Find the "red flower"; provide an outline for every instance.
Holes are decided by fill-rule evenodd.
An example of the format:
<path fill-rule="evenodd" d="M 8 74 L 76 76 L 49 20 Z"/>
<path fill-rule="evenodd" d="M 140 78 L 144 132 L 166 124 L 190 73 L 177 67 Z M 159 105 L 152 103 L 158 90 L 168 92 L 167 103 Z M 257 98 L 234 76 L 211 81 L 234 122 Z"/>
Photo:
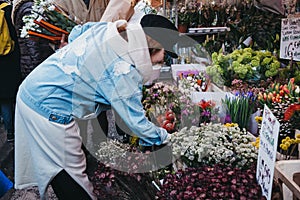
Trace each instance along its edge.
<path fill-rule="evenodd" d="M 286 121 L 290 120 L 293 116 L 295 112 L 300 111 L 300 104 L 291 104 L 287 109 L 284 114 L 284 120 Z"/>
<path fill-rule="evenodd" d="M 211 108 L 215 106 L 215 103 L 210 100 L 208 101 L 202 100 L 198 103 L 198 107 L 199 105 L 201 109 L 202 108 L 204 110 L 208 109 L 206 108 Z"/>

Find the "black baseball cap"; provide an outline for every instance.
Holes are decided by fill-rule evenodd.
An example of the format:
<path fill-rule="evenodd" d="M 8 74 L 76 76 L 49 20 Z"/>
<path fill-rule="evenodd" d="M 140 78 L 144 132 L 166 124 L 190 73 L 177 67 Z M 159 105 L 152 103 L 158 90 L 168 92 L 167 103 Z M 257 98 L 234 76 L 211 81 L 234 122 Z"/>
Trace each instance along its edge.
<path fill-rule="evenodd" d="M 140 22 L 141 26 L 142 26 L 145 33 L 153 39 L 160 43 L 167 53 L 169 55 L 174 58 L 178 58 L 178 55 L 174 52 L 173 48 L 175 44 L 179 41 L 180 36 L 179 35 L 178 29 L 176 27 L 170 20 L 163 16 L 155 14 L 147 14 L 142 17 L 142 18 Z"/>

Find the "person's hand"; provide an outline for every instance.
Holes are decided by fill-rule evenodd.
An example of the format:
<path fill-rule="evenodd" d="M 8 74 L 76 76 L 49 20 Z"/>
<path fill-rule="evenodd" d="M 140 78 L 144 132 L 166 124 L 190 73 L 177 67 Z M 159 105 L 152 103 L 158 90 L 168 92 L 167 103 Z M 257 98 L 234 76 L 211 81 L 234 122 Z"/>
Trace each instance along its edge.
<path fill-rule="evenodd" d="M 64 34 L 62 34 L 61 41 L 60 42 L 59 49 L 62 48 L 68 44 L 66 37 L 66 35 Z"/>

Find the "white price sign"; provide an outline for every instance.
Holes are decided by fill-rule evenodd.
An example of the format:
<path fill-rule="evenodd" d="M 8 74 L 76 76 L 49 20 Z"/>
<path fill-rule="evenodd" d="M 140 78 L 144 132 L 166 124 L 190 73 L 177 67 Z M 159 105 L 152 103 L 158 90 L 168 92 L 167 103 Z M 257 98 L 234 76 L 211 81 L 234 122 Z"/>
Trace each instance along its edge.
<path fill-rule="evenodd" d="M 265 104 L 263 115 L 263 119 L 261 128 L 260 133 L 260 140 L 258 157 L 256 175 L 257 180 L 259 185 L 261 186 L 263 195 L 269 200 L 271 199 L 272 192 L 272 188 L 274 172 L 276 158 L 278 138 L 280 124 L 269 108 Z"/>
<path fill-rule="evenodd" d="M 285 59 L 289 59 L 293 58 L 293 60 L 300 61 L 300 18 L 292 17 L 290 18 L 286 18 L 282 19 L 281 28 L 281 32 L 280 51 L 280 58 Z"/>

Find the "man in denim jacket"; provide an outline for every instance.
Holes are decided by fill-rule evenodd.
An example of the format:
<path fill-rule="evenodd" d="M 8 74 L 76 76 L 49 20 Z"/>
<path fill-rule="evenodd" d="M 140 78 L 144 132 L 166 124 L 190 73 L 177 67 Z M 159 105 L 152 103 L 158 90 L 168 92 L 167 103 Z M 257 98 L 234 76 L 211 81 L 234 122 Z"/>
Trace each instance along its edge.
<path fill-rule="evenodd" d="M 142 19 L 140 24 L 129 24 L 124 20 L 113 22 L 92 22 L 74 28 L 69 37 L 69 44 L 52 55 L 31 72 L 20 86 L 17 98 L 16 115 L 15 176 L 15 188 L 19 189 L 35 185 L 39 186 L 39 191 L 43 200 L 48 186 L 63 171 L 69 181 L 59 193 L 54 190 L 60 199 L 96 199 L 92 185 L 85 172 L 86 167 L 85 156 L 81 148 L 82 140 L 76 119 L 88 119 L 97 117 L 98 113 L 113 107 L 118 113 L 132 132 L 140 138 L 142 145 L 160 145 L 168 140 L 169 136 L 165 129 L 156 126 L 146 118 L 141 101 L 143 84 L 157 78 L 151 75 L 156 74 L 151 66 L 163 61 L 165 49 L 175 58 L 176 54 L 172 53 L 172 46 L 177 42 L 178 34 L 176 27 L 166 18 L 156 15 L 145 15 Z M 160 35 L 158 30 L 164 29 L 176 31 L 174 36 L 164 33 Z"/>

